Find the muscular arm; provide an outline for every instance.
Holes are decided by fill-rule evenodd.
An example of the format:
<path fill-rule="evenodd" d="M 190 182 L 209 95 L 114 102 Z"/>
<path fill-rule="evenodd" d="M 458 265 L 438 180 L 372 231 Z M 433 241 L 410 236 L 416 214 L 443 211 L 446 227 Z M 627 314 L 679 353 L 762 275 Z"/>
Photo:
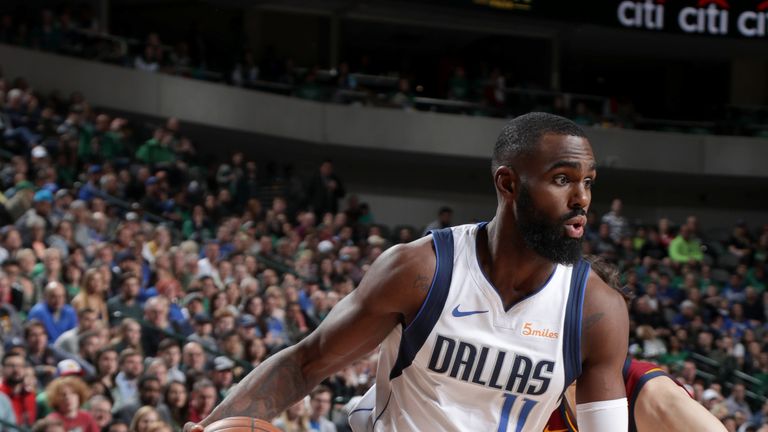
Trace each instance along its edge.
<path fill-rule="evenodd" d="M 714 432 L 725 432 L 726 429 L 721 422 L 701 405 L 693 399 L 680 387 L 667 377 L 658 377 L 650 380 L 645 384 L 638 395 L 634 410 L 635 422 L 639 432 L 680 432 L 691 431 Z"/>
<path fill-rule="evenodd" d="M 297 345 L 289 348 L 270 358 L 246 376 L 195 430 L 199 430 L 213 422 L 223 418 L 235 416 L 247 416 L 270 420 L 305 395 L 325 378 L 376 347 L 399 322 L 408 322 L 416 313 L 426 297 L 435 269 L 435 256 L 432 249 L 431 236 L 406 245 L 393 247 L 377 259 L 356 290 L 342 300 L 331 312 L 318 329 Z M 184 430 L 191 430 L 192 425 L 188 424 Z"/>
<path fill-rule="evenodd" d="M 582 324 L 582 372 L 578 380 L 576 395 L 577 403 L 580 404 L 625 398 L 625 391 L 622 370 L 628 344 L 629 323 L 626 305 L 620 294 L 611 288 L 593 273 L 590 273 L 584 300 Z"/>

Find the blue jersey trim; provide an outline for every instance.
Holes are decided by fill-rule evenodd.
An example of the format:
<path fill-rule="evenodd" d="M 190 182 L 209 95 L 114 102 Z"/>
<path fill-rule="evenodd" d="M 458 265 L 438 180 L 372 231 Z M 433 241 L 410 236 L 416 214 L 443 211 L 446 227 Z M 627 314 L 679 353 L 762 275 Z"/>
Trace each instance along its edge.
<path fill-rule="evenodd" d="M 374 408 L 358 408 L 349 413 L 349 417 L 350 416 L 358 412 L 369 412 L 374 410 Z"/>
<path fill-rule="evenodd" d="M 630 371 L 631 363 L 631 358 L 628 356 L 625 360 L 625 361 L 622 372 L 623 378 L 625 382 L 625 384 L 628 380 Z"/>
<path fill-rule="evenodd" d="M 636 402 L 641 390 L 646 383 L 652 379 L 664 376 L 669 376 L 663 371 L 657 370 L 655 371 L 650 371 L 641 376 L 638 380 L 633 391 L 633 395 L 626 395 L 629 399 L 629 425 L 628 432 L 637 432 L 634 415 L 634 410 Z"/>
<path fill-rule="evenodd" d="M 391 400 L 392 392 L 390 391 L 387 401 L 384 407 L 381 412 L 376 418 L 373 423 L 374 428 L 375 426 L 375 425 L 387 409 Z"/>
<path fill-rule="evenodd" d="M 563 391 L 581 374 L 581 333 L 583 306 L 586 284 L 590 269 L 590 264 L 584 260 L 580 260 L 573 268 L 571 278 L 571 283 L 566 308 L 564 327 L 564 331 L 565 337 L 563 345 L 563 352 L 565 375 L 565 379 Z"/>
<path fill-rule="evenodd" d="M 454 258 L 454 245 L 453 234 L 450 228 L 431 231 L 436 255 L 436 265 L 432 283 L 426 298 L 419 311 L 411 323 L 403 330 L 397 359 L 390 374 L 390 380 L 400 376 L 403 370 L 411 365 L 414 358 L 423 345 L 442 314 L 447 299 L 452 277 Z"/>

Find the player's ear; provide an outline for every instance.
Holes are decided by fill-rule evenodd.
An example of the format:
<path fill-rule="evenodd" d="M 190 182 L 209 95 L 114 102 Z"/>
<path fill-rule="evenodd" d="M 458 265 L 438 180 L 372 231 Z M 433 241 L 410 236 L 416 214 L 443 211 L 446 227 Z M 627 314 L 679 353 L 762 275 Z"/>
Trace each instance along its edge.
<path fill-rule="evenodd" d="M 494 183 L 498 193 L 503 196 L 514 198 L 517 193 L 519 176 L 514 169 L 508 166 L 503 165 L 498 167 L 494 173 Z"/>

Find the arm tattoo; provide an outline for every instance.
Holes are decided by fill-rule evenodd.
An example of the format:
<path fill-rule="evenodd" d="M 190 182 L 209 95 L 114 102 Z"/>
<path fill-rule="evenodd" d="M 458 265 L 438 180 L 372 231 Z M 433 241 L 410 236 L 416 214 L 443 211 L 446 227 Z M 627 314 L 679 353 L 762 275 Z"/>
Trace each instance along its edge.
<path fill-rule="evenodd" d="M 586 318 L 583 323 L 582 326 L 582 330 L 585 331 L 589 330 L 592 327 L 603 318 L 604 314 L 605 313 L 599 312 L 594 314 L 593 314 Z"/>
<path fill-rule="evenodd" d="M 426 292 L 430 289 L 431 283 L 431 279 L 424 275 L 419 274 L 414 281 L 413 285 L 414 289 L 421 291 Z"/>
<path fill-rule="evenodd" d="M 253 417 L 270 421 L 291 405 L 308 393 L 311 388 L 302 373 L 300 364 L 293 351 L 289 354 L 285 352 L 275 355 L 244 378 L 206 420 L 206 425 L 223 418 L 238 416 Z"/>

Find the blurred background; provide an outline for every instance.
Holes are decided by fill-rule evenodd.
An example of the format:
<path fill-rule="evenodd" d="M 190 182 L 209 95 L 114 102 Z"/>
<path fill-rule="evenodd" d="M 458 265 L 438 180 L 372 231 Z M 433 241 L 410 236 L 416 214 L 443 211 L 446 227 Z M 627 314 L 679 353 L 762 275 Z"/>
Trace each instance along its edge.
<path fill-rule="evenodd" d="M 768 2 L 753 1 L 610 1 L 597 4 L 559 0 L 342 0 L 208 1 L 144 0 L 0 1 L 0 298 L 3 302 L 5 353 L 2 378 L 14 412 L 0 418 L 8 429 L 31 427 L 39 418 L 52 420 L 39 426 L 74 428 L 52 395 L 77 386 L 83 415 L 105 430 L 177 428 L 185 421 L 205 416 L 236 379 L 267 356 L 299 340 L 319 323 L 338 300 L 355 288 L 372 261 L 387 247 L 421 237 L 425 229 L 488 220 L 496 211 L 489 159 L 497 134 L 508 119 L 534 110 L 564 115 L 586 128 L 599 163 L 585 250 L 619 265 L 624 282 L 633 293 L 630 355 L 660 362 L 732 430 L 758 430 L 768 415 L 768 329 L 765 325 L 768 242 Z M 309 430 L 329 417 L 344 431 L 344 405 L 373 384 L 375 354 L 330 379 L 308 402 L 283 415 L 284 430 Z"/>

